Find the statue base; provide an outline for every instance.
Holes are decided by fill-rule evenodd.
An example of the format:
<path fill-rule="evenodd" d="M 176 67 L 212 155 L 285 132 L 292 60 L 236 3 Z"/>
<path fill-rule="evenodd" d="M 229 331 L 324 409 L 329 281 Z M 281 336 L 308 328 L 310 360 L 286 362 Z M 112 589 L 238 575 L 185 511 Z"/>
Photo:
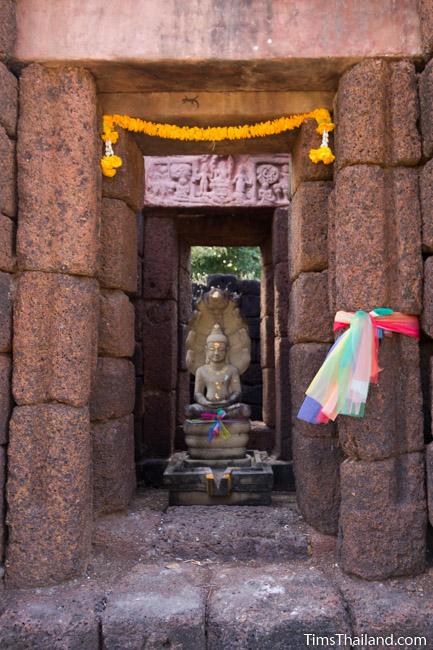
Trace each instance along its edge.
<path fill-rule="evenodd" d="M 271 505 L 271 494 L 273 486 L 273 472 L 270 464 L 266 462 L 268 458 L 266 452 L 254 451 L 248 451 L 243 458 L 226 460 L 220 458 L 211 460 L 192 458 L 188 452 L 175 453 L 169 460 L 168 466 L 164 473 L 164 485 L 169 489 L 169 505 Z"/>
<path fill-rule="evenodd" d="M 227 439 L 220 435 L 214 437 L 209 441 L 208 437 L 209 433 L 209 429 L 213 424 L 207 420 L 199 419 L 186 419 L 183 426 L 186 444 L 191 458 L 213 461 L 213 460 L 236 459 L 245 458 L 246 448 L 251 427 L 251 420 L 243 419 L 223 420 L 224 425 L 230 434 Z"/>

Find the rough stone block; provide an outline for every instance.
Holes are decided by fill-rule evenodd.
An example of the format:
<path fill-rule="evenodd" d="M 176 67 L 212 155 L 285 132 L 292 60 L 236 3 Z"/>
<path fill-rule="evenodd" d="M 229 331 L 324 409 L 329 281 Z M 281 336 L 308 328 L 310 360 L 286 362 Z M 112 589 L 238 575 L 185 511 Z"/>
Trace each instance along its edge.
<path fill-rule="evenodd" d="M 176 416 L 176 398 L 175 391 L 167 392 L 152 390 L 144 390 L 143 395 L 143 452 L 145 457 L 169 457 L 173 450 L 173 444 L 175 432 Z"/>
<path fill-rule="evenodd" d="M 15 267 L 14 244 L 14 229 L 15 227 L 13 221 L 9 218 L 0 214 L 0 271 L 13 272 Z"/>
<path fill-rule="evenodd" d="M 102 201 L 102 210 L 100 240 L 99 267 L 98 275 L 101 285 L 106 288 L 120 289 L 132 293 L 137 290 L 137 240 L 135 214 L 123 201 L 105 198 Z"/>
<path fill-rule="evenodd" d="M 379 354 L 379 367 L 383 369 L 379 374 L 379 383 L 370 387 L 364 418 L 357 418 L 346 416 L 338 416 L 338 428 L 341 444 L 346 456 L 354 459 L 369 460 L 383 459 L 399 454 L 422 450 L 424 442 L 423 437 L 423 426 L 422 399 L 418 342 L 411 338 L 396 334 L 389 338 L 384 338 L 381 344 Z"/>
<path fill-rule="evenodd" d="M 16 36 L 16 5 L 15 0 L 2 0 L 0 8 L 0 61 L 7 60 L 12 54 Z"/>
<path fill-rule="evenodd" d="M 433 61 L 429 61 L 424 70 L 419 77 L 420 115 L 420 122 L 422 137 L 422 143 L 423 153 L 426 158 L 431 158 L 433 154 L 433 73 Z"/>
<path fill-rule="evenodd" d="M 262 413 L 262 418 L 268 427 L 275 427 L 275 403 L 276 399 L 275 394 L 275 370 L 272 368 L 266 368 L 262 370 L 263 390 Z"/>
<path fill-rule="evenodd" d="M 426 445 L 425 449 L 426 453 L 426 463 L 427 493 L 428 515 L 429 521 L 432 526 L 433 524 L 433 442 Z"/>
<path fill-rule="evenodd" d="M 94 505 L 94 512 L 99 514 L 113 512 L 127 508 L 134 492 L 136 483 L 134 457 L 134 416 L 131 414 L 123 418 L 91 424 L 92 442 Z"/>
<path fill-rule="evenodd" d="M 293 196 L 301 182 L 308 181 L 331 180 L 333 175 L 333 165 L 313 164 L 309 158 L 309 152 L 311 148 L 318 148 L 321 143 L 321 136 L 316 133 L 317 124 L 315 120 L 307 120 L 301 125 L 292 153 L 292 165 L 291 192 Z M 330 145 L 333 149 L 333 135 L 331 132 L 330 137 Z"/>
<path fill-rule="evenodd" d="M 70 579 L 82 574 L 86 567 L 91 548 L 92 512 L 91 479 L 91 445 L 88 408 L 79 409 L 59 404 L 42 404 L 44 405 L 16 407 L 11 418 L 8 454 L 8 481 L 7 488 L 8 508 L 7 521 L 9 528 L 8 550 L 6 562 L 6 579 L 9 585 L 19 587 L 46 585 Z"/>
<path fill-rule="evenodd" d="M 137 252 L 138 256 L 142 257 L 144 252 L 144 216 L 141 210 L 136 213 L 136 220 L 137 242 Z"/>
<path fill-rule="evenodd" d="M 20 109 L 17 150 L 19 206 L 20 215 L 17 242 L 18 261 L 20 269 L 50 271 L 90 276 L 95 275 L 97 267 L 98 227 L 99 214 L 97 169 L 99 153 L 96 119 L 96 91 L 93 76 L 83 68 L 70 67 L 50 69 L 35 63 L 25 68 L 20 78 Z"/>
<path fill-rule="evenodd" d="M 352 311 L 360 309 L 368 311 L 379 306 L 386 306 L 405 313 L 418 314 L 421 310 L 422 263 L 421 250 L 421 221 L 418 194 L 417 170 L 400 168 L 385 170 L 372 164 L 347 167 L 337 174 L 335 225 L 336 300 L 337 308 Z"/>
<path fill-rule="evenodd" d="M 176 224 L 173 218 L 147 216 L 145 221 L 143 288 L 143 298 L 148 299 L 177 299 L 178 291 L 177 280 L 178 270 L 178 250 Z"/>
<path fill-rule="evenodd" d="M 431 338 L 433 338 L 433 256 L 427 258 L 424 264 L 424 273 L 423 296 L 423 311 L 421 317 L 421 326 L 424 332 Z"/>
<path fill-rule="evenodd" d="M 11 350 L 12 342 L 12 321 L 13 287 L 13 277 L 11 274 L 0 272 L 0 352 L 8 352 Z"/>
<path fill-rule="evenodd" d="M 135 345 L 134 354 L 132 360 L 135 368 L 135 372 L 136 376 L 143 376 L 143 350 L 142 343 L 137 343 L 136 341 Z"/>
<path fill-rule="evenodd" d="M 190 272 L 186 271 L 182 266 L 179 266 L 179 292 L 178 299 L 179 321 L 183 323 L 188 323 L 192 315 L 192 285 Z"/>
<path fill-rule="evenodd" d="M 100 308 L 99 319 L 98 353 L 103 356 L 107 355 L 117 357 L 132 357 L 135 348 L 134 331 L 134 323 L 135 313 L 134 306 L 123 292 L 119 291 L 102 291 L 99 297 L 99 304 Z"/>
<path fill-rule="evenodd" d="M 186 324 L 179 322 L 178 327 L 178 370 L 187 370 L 186 361 L 186 342 L 188 327 Z"/>
<path fill-rule="evenodd" d="M 350 634 L 350 626 L 343 602 L 334 586 L 320 571 L 312 567 L 307 572 L 302 565 L 276 565 L 257 568 L 248 566 L 226 567 L 212 573 L 213 588 L 208 599 L 208 650 L 233 650 L 237 649 L 260 650 L 280 649 L 303 650 L 308 647 L 306 640 L 306 631 L 314 636 L 309 639 L 331 637 L 337 633 Z"/>
<path fill-rule="evenodd" d="M 134 299 L 135 319 L 134 325 L 135 333 L 135 337 L 136 341 L 141 341 L 143 336 L 143 323 L 144 305 L 144 301 L 140 299 Z"/>
<path fill-rule="evenodd" d="M 275 335 L 283 337 L 287 336 L 289 307 L 290 283 L 289 278 L 289 269 L 287 261 L 277 264 L 274 268 L 274 319 Z"/>
<path fill-rule="evenodd" d="M 275 365 L 274 340 L 275 333 L 274 330 L 274 321 L 273 316 L 266 316 L 260 320 L 260 345 L 261 353 L 260 355 L 262 368 L 273 368 Z"/>
<path fill-rule="evenodd" d="M 341 465 L 341 492 L 339 549 L 340 563 L 343 570 L 369 580 L 381 580 L 401 575 L 412 575 L 423 571 L 425 564 L 426 536 L 426 502 L 424 482 L 424 453 L 412 453 L 375 462 L 346 460 Z"/>
<path fill-rule="evenodd" d="M 335 314 L 337 310 L 336 303 L 336 266 L 335 249 L 336 245 L 335 238 L 335 189 L 329 194 L 328 201 L 328 279 L 328 291 L 329 307 L 331 315 Z"/>
<path fill-rule="evenodd" d="M 272 220 L 272 251 L 273 265 L 284 262 L 287 262 L 288 256 L 288 232 L 290 216 L 288 208 L 277 208 L 274 212 Z"/>
<path fill-rule="evenodd" d="M 156 389 L 166 391 L 176 388 L 177 365 L 178 359 L 177 304 L 173 301 L 146 301 L 144 305 L 143 324 L 143 331 L 144 385 L 146 389 Z"/>
<path fill-rule="evenodd" d="M 89 400 L 92 373 L 96 361 L 98 297 L 96 280 L 51 273 L 27 272 L 20 275 L 14 308 L 14 356 L 13 393 L 17 404 L 28 404 L 44 402 L 52 400 L 76 406 L 84 406 Z"/>
<path fill-rule="evenodd" d="M 5 551 L 6 528 L 5 523 L 5 507 L 6 499 L 5 495 L 6 477 L 6 451 L 4 447 L 0 447 L 0 557 L 4 559 Z"/>
<path fill-rule="evenodd" d="M 433 4 L 432 0 L 417 0 L 417 6 L 420 19 L 420 25 L 423 51 L 426 58 L 432 52 L 433 48 Z"/>
<path fill-rule="evenodd" d="M 274 308 L 274 286 L 273 267 L 270 265 L 262 266 L 261 274 L 260 295 L 260 315 L 262 319 L 265 316 L 273 316 Z"/>
<path fill-rule="evenodd" d="M 292 432 L 293 438 L 293 457 L 297 499 L 300 510 L 306 522 L 323 534 L 336 535 L 338 531 L 338 525 L 340 502 L 340 465 L 343 459 L 343 455 L 336 437 L 310 437 L 293 428 Z"/>
<path fill-rule="evenodd" d="M 328 285 L 328 277 L 327 270 L 319 273 L 301 273 L 293 283 L 290 296 L 289 321 L 289 337 L 292 343 L 313 342 L 333 342 L 332 317 L 329 310 Z"/>
<path fill-rule="evenodd" d="M 433 250 L 433 160 L 430 160 L 422 167 L 419 178 L 420 184 L 420 200 L 422 219 L 422 243 L 423 251 L 431 253 Z"/>
<path fill-rule="evenodd" d="M 14 137 L 16 132 L 18 97 L 18 83 L 16 78 L 3 63 L 0 63 L 0 125 L 4 127 L 8 136 Z"/>
<path fill-rule="evenodd" d="M 368 59 L 361 62 L 346 72 L 340 80 L 337 98 L 337 126 L 336 163 L 339 168 L 349 165 L 369 163 L 388 166 L 405 165 L 417 165 L 421 155 L 421 145 L 417 125 L 419 114 L 415 68 L 413 63 L 408 61 L 391 61 Z"/>
<path fill-rule="evenodd" d="M 120 418 L 133 412 L 135 399 L 135 378 L 134 367 L 131 361 L 124 359 L 105 357 L 98 357 L 97 367 L 93 383 L 90 404 L 90 417 L 92 421 L 114 418 Z"/>
<path fill-rule="evenodd" d="M 16 171 L 15 148 L 15 143 L 8 137 L 4 128 L 0 125 L 0 211 L 4 214 L 14 218 L 16 211 Z"/>
<path fill-rule="evenodd" d="M 178 373 L 176 392 L 177 402 L 177 415 L 176 420 L 178 424 L 182 424 L 185 419 L 185 408 L 191 403 L 190 388 L 190 373 L 187 371 L 182 371 Z"/>
<path fill-rule="evenodd" d="M 334 436 L 336 432 L 335 422 L 330 422 L 327 424 L 316 425 L 305 422 L 297 418 L 298 411 L 305 397 L 305 392 L 323 363 L 330 348 L 329 344 L 315 343 L 300 343 L 292 346 L 290 350 L 290 384 L 292 411 L 292 426 L 297 429 L 299 434 L 314 437 L 327 437 Z"/>
<path fill-rule="evenodd" d="M 131 209 L 135 211 L 142 209 L 144 200 L 144 161 L 143 156 L 132 135 L 126 132 L 122 129 L 118 128 L 119 137 L 118 142 L 114 145 L 115 153 L 122 158 L 122 165 L 118 170 L 114 177 L 102 177 L 102 193 L 104 197 L 121 200 L 128 204 Z"/>
<path fill-rule="evenodd" d="M 0 444 L 6 444 L 8 441 L 8 437 L 9 419 L 12 405 L 11 394 L 11 376 L 12 366 L 11 357 L 8 355 L 0 354 Z"/>
<path fill-rule="evenodd" d="M 291 411 L 289 377 L 289 360 L 290 344 L 288 338 L 275 338 L 275 419 L 276 441 L 276 454 L 284 459 L 291 459 L 291 444 L 289 439 L 290 431 Z"/>
<path fill-rule="evenodd" d="M 300 184 L 292 200 L 292 205 L 290 225 L 289 256 L 290 280 L 295 279 L 301 272 L 312 271 L 322 271 L 328 267 L 328 244 L 327 240 L 328 230 L 328 198 L 333 184 L 327 180 L 320 182 L 308 182 Z"/>
<path fill-rule="evenodd" d="M 205 626 L 205 592 L 195 571 L 183 564 L 179 569 L 162 566 L 138 565 L 114 587 L 114 592 L 102 617 L 102 634 L 104 649 L 109 650 L 116 650 L 120 648 L 163 648 L 167 647 L 192 650 L 201 650 L 206 647 Z"/>

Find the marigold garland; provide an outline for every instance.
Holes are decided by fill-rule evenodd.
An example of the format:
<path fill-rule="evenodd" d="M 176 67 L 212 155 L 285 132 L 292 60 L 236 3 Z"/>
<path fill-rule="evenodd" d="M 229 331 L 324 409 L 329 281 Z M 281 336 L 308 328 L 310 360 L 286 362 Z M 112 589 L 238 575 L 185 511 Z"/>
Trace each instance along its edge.
<path fill-rule="evenodd" d="M 113 177 L 122 163 L 121 157 L 115 155 L 112 147 L 118 140 L 119 135 L 115 127 L 120 127 L 129 131 L 143 133 L 147 135 L 176 140 L 189 141 L 206 141 L 214 142 L 226 140 L 236 140 L 272 136 L 300 127 L 306 119 L 315 119 L 318 125 L 316 130 L 322 137 L 321 146 L 317 149 L 311 149 L 309 153 L 310 160 L 315 164 L 322 162 L 327 165 L 332 163 L 336 159 L 329 147 L 328 135 L 334 128 L 329 111 L 323 108 L 319 108 L 307 113 L 280 117 L 276 119 L 249 125 L 205 127 L 194 127 L 156 123 L 124 115 L 103 115 L 103 131 L 101 137 L 105 144 L 105 154 L 101 160 L 101 169 L 105 176 Z"/>

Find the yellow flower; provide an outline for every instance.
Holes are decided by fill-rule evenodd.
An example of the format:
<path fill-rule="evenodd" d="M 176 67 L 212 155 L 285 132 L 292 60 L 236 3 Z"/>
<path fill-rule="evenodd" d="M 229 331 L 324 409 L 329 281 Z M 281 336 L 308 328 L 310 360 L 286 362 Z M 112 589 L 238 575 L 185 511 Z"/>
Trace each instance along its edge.
<path fill-rule="evenodd" d="M 327 123 L 320 123 L 316 129 L 316 132 L 321 135 L 322 135 L 324 131 L 330 132 L 334 130 L 335 126 L 335 124 L 331 122 Z"/>
<path fill-rule="evenodd" d="M 330 148 L 326 146 L 321 146 L 317 149 L 311 149 L 309 153 L 309 157 L 311 161 L 315 164 L 322 162 L 326 165 L 330 164 L 334 162 L 335 158 Z"/>

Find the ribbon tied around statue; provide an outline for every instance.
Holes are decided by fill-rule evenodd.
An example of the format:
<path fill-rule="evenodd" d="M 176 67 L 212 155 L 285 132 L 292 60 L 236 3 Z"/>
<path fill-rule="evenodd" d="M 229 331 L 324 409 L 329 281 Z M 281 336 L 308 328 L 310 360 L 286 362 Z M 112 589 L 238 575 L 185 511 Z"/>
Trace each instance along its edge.
<path fill-rule="evenodd" d="M 338 414 L 360 417 L 364 416 L 365 409 L 370 383 L 377 384 L 380 370 L 378 362 L 379 343 L 383 336 L 391 336 L 393 332 L 419 339 L 419 326 L 417 317 L 397 312 L 387 308 L 378 308 L 368 313 L 364 311 L 350 312 L 338 311 L 334 321 L 334 332 L 349 325 L 349 329 L 337 339 L 329 351 L 325 360 L 307 390 L 305 398 L 298 413 L 298 418 L 307 422 L 315 424 L 326 423 L 330 420 L 335 420 Z"/>
<path fill-rule="evenodd" d="M 227 440 L 230 436 L 230 432 L 225 425 L 223 421 L 227 414 L 224 409 L 218 409 L 216 413 L 212 413 L 206 412 L 201 414 L 201 418 L 208 420 L 214 420 L 210 425 L 208 433 L 208 441 L 210 442 L 216 437 L 220 437 Z"/>

